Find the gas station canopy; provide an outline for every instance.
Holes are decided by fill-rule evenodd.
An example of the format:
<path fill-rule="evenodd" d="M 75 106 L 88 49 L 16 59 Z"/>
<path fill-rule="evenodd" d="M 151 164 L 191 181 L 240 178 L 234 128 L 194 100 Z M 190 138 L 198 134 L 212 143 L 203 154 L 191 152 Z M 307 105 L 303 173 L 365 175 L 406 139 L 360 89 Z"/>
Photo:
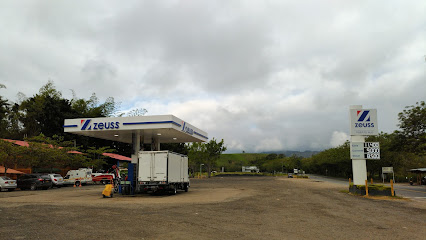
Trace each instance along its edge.
<path fill-rule="evenodd" d="M 204 142 L 208 140 L 208 136 L 207 133 L 180 119 L 172 115 L 158 115 L 156 116 L 117 117 L 107 118 L 92 118 L 70 119 L 65 119 L 64 128 L 64 132 L 87 136 L 97 138 L 128 143 L 134 143 L 135 136 L 140 137 L 140 143 L 150 144 L 154 142 L 159 143 L 175 143 L 198 142 Z"/>

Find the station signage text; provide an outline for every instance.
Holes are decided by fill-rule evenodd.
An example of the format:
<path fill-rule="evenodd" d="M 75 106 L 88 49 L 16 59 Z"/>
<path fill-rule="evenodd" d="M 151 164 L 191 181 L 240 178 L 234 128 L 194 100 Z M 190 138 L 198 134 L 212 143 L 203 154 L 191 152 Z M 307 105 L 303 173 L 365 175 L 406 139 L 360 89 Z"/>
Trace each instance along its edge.
<path fill-rule="evenodd" d="M 113 129 L 119 129 L 120 125 L 120 123 L 118 122 L 91 122 L 91 119 L 86 119 L 88 120 L 81 120 L 81 126 L 82 124 L 81 130 L 96 130 Z"/>
<path fill-rule="evenodd" d="M 194 134 L 194 130 L 187 125 L 186 122 L 183 122 L 183 124 L 182 131 L 191 135 L 192 135 Z"/>

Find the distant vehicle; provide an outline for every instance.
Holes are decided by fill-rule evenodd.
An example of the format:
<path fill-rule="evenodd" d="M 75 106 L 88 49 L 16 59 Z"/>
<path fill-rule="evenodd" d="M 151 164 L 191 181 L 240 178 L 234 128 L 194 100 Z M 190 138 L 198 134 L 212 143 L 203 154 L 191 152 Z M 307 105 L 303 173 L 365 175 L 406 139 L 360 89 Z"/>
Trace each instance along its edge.
<path fill-rule="evenodd" d="M 111 183 L 112 180 L 115 180 L 115 174 L 111 173 L 92 173 L 92 181 L 96 183 L 97 182 L 101 182 L 99 183 L 106 184 Z"/>
<path fill-rule="evenodd" d="M 55 187 L 59 188 L 63 186 L 64 182 L 63 177 L 59 174 L 48 174 L 50 177 L 52 182 L 51 186 L 52 188 Z"/>
<path fill-rule="evenodd" d="M 94 182 L 92 180 L 92 169 L 88 168 L 80 168 L 77 170 L 69 170 L 64 178 L 64 184 L 75 185 L 80 185 L 80 183 L 83 185 Z"/>
<path fill-rule="evenodd" d="M 52 182 L 50 176 L 45 174 L 33 173 L 35 174 L 26 174 L 17 179 L 17 187 L 21 189 L 21 190 L 28 189 L 33 190 L 42 189 L 46 190 L 51 187 Z"/>
<path fill-rule="evenodd" d="M 292 173 L 288 173 L 288 178 L 293 178 L 293 174 Z"/>
<path fill-rule="evenodd" d="M 17 188 L 17 184 L 16 180 L 12 180 L 12 179 L 6 176 L 0 176 L 0 191 L 4 190 L 2 189 L 7 189 L 8 191 L 12 191 L 16 189 Z"/>

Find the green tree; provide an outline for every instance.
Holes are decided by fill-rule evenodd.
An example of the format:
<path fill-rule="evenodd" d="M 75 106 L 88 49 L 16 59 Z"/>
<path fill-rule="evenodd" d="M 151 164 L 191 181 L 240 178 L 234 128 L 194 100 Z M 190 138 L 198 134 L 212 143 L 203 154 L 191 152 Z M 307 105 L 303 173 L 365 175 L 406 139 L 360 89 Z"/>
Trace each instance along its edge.
<path fill-rule="evenodd" d="M 16 103 L 13 103 L 10 108 L 8 112 L 7 119 L 8 123 L 7 132 L 7 138 L 14 139 L 19 139 L 21 138 L 21 134 L 23 127 L 22 123 L 20 122 L 21 114 L 20 109 L 20 105 Z"/>
<path fill-rule="evenodd" d="M 100 105 L 99 100 L 94 92 L 88 101 L 82 98 L 77 98 L 73 92 L 74 97 L 71 101 L 71 106 L 77 115 L 77 117 L 84 118 L 107 117 L 113 116 L 118 109 L 119 104 L 115 102 L 113 97 L 107 98 L 105 102 Z"/>
<path fill-rule="evenodd" d="M 36 149 L 36 154 L 39 158 L 38 164 L 40 168 L 41 167 L 50 169 L 50 172 L 52 172 L 53 168 L 56 167 L 58 168 L 67 167 L 67 163 L 70 156 L 69 155 L 68 151 L 73 150 L 77 150 L 72 148 L 67 147 L 65 146 L 72 144 L 69 142 L 65 142 L 63 136 L 55 135 L 51 138 L 41 134 L 30 138 L 26 138 L 27 141 L 31 142 L 31 144 L 40 144 Z"/>
<path fill-rule="evenodd" d="M 197 142 L 195 142 L 188 145 L 188 151 L 189 165 L 191 173 L 194 174 L 198 169 L 207 159 L 208 158 L 208 154 L 206 148 L 206 144 Z"/>
<path fill-rule="evenodd" d="M 183 143 L 162 143 L 161 145 L 161 149 L 163 150 L 167 150 L 178 153 L 185 155 L 188 155 L 188 147 Z"/>
<path fill-rule="evenodd" d="M 96 147 L 90 147 L 87 149 L 87 153 L 89 160 L 86 164 L 86 167 L 91 167 L 94 169 L 101 169 L 103 165 L 107 164 L 105 159 L 108 158 L 102 154 L 105 153 L 110 153 L 115 152 L 115 150 L 108 147 L 94 148 Z"/>
<path fill-rule="evenodd" d="M 7 100 L 0 96 L 0 137 L 4 137 L 7 136 L 7 131 L 9 123 L 7 119 L 8 114 L 10 105 Z"/>
<path fill-rule="evenodd" d="M 55 134 L 61 134 L 63 131 L 63 123 L 65 118 L 70 118 L 76 116 L 72 111 L 71 106 L 68 100 L 62 98 L 61 92 L 57 91 L 54 86 L 52 81 L 49 81 L 48 83 L 40 88 L 39 93 L 34 96 L 23 101 L 20 106 L 20 110 L 22 111 L 21 119 L 20 119 L 24 126 L 24 132 L 28 137 L 35 136 L 41 133 L 45 134 L 47 136 L 52 136 Z"/>
<path fill-rule="evenodd" d="M 400 122 L 398 126 L 402 131 L 396 131 L 398 137 L 398 145 L 403 147 L 405 151 L 411 152 L 415 153 L 419 155 L 426 155 L 426 105 L 424 101 L 417 102 L 415 106 L 407 106 L 405 110 L 398 114 L 398 118 Z"/>
<path fill-rule="evenodd" d="M 227 149 L 224 145 L 224 141 L 223 139 L 219 142 L 218 143 L 214 137 L 213 139 L 209 141 L 206 145 L 207 158 L 205 163 L 207 167 L 208 172 L 208 176 L 210 179 L 212 169 L 216 164 L 217 160 L 219 159 L 221 154 Z"/>
<path fill-rule="evenodd" d="M 23 148 L 19 146 L 16 146 L 12 143 L 2 140 L 0 140 L 0 164 L 4 166 L 5 170 L 4 175 L 6 175 L 7 169 L 10 168 L 15 167 L 15 166 L 22 157 L 23 152 Z"/>

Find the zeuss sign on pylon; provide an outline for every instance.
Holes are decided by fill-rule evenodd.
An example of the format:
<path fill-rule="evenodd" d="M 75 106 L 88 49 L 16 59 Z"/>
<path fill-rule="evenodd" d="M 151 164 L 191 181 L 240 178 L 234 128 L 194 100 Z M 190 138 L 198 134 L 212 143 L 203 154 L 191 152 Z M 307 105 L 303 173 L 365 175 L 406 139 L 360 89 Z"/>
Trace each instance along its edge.
<path fill-rule="evenodd" d="M 378 109 L 350 109 L 350 124 L 351 124 L 350 128 L 351 132 L 350 135 L 355 136 L 357 136 L 378 135 L 377 111 L 377 110 Z"/>

